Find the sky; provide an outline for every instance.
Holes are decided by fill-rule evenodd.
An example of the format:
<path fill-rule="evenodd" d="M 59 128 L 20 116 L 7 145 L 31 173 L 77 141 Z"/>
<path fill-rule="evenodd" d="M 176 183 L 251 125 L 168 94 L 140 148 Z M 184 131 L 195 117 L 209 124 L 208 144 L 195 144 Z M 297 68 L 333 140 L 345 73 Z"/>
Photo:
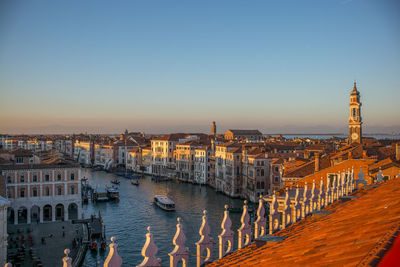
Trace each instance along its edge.
<path fill-rule="evenodd" d="M 186 132 L 210 132 L 212 121 L 216 121 L 218 132 L 222 133 L 227 129 L 258 129 L 265 133 L 347 133 L 349 95 L 355 80 L 361 94 L 363 125 L 363 132 L 400 132 L 400 2 L 395 0 L 378 0 L 252 1 L 221 0 L 203 1 L 102 1 L 0 0 L 0 133 L 18 134 L 39 133 L 119 133 L 125 129 L 149 133 Z"/>

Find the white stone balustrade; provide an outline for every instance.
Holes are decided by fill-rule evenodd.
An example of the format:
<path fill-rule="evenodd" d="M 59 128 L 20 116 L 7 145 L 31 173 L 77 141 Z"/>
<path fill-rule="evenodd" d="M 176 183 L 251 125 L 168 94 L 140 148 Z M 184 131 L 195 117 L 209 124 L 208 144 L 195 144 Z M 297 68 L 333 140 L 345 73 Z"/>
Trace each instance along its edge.
<path fill-rule="evenodd" d="M 301 216 L 302 212 L 301 213 L 302 207 L 301 200 L 301 196 L 299 187 L 297 185 L 295 196 L 294 203 L 292 211 L 292 221 L 294 222 L 298 222 L 296 221 L 301 220 Z"/>
<path fill-rule="evenodd" d="M 229 216 L 228 205 L 225 205 L 224 217 L 222 223 L 221 222 L 222 233 L 218 236 L 219 240 L 219 259 L 223 258 L 226 254 L 231 252 L 233 248 L 233 232 L 231 229 L 232 222 Z M 227 246 L 227 249 L 225 249 L 225 246 Z"/>
<path fill-rule="evenodd" d="M 318 210 L 320 210 L 325 207 L 326 192 L 324 188 L 323 179 L 321 176 L 320 185 L 318 197 L 318 203 L 317 201 Z"/>
<path fill-rule="evenodd" d="M 356 180 L 356 187 L 355 185 L 356 190 L 359 189 L 359 185 L 362 184 L 365 186 L 367 185 L 367 181 L 364 179 L 365 175 L 363 172 L 362 166 L 361 168 L 360 166 L 360 171 L 357 176 L 358 176 L 358 180 Z"/>
<path fill-rule="evenodd" d="M 310 212 L 316 211 L 318 208 L 318 198 L 316 186 L 315 180 L 313 180 L 313 183 L 311 191 L 310 202 Z"/>
<path fill-rule="evenodd" d="M 241 218 L 241 226 L 238 230 L 238 249 L 240 249 L 249 244 L 251 240 L 251 226 L 249 222 L 250 221 L 250 217 L 248 211 L 247 200 L 244 201 L 243 212 Z"/>
<path fill-rule="evenodd" d="M 310 212 L 310 193 L 308 189 L 308 185 L 307 182 L 305 182 L 303 194 L 302 205 L 302 219 L 306 217 Z"/>
<path fill-rule="evenodd" d="M 179 261 L 182 261 L 182 267 L 186 267 L 188 266 L 189 254 L 189 249 L 185 246 L 186 238 L 182 229 L 182 226 L 180 222 L 181 219 L 178 216 L 177 221 L 178 222 L 176 226 L 177 230 L 175 235 L 173 239 L 173 243 L 175 246 L 172 252 L 170 254 L 169 252 L 170 260 L 170 267 L 176 267 Z"/>
<path fill-rule="evenodd" d="M 290 225 L 291 223 L 292 210 L 290 204 L 291 206 L 291 201 L 289 195 L 289 191 L 287 187 L 285 196 L 284 207 L 282 214 L 282 223 L 281 228 L 283 229 Z"/>
<path fill-rule="evenodd" d="M 111 242 L 113 242 L 109 245 L 110 251 L 109 249 L 109 253 L 104 263 L 104 267 L 120 267 L 122 264 L 122 259 L 119 255 L 117 249 L 118 245 L 115 243 L 116 239 L 115 237 L 111 237 Z"/>
<path fill-rule="evenodd" d="M 153 238 L 153 234 L 151 232 L 151 228 L 150 226 L 147 228 L 148 232 L 146 235 L 146 241 L 144 247 L 143 247 L 141 252 L 144 259 L 141 264 L 136 267 L 160 267 L 161 265 L 161 259 L 155 257 L 158 251 L 158 249 L 154 242 Z"/>
<path fill-rule="evenodd" d="M 199 232 L 200 236 L 200 240 L 196 243 L 197 251 L 197 267 L 199 267 L 205 263 L 209 262 L 211 260 L 213 247 L 213 240 L 210 236 L 209 238 L 210 231 L 210 227 L 208 224 L 207 216 L 207 212 L 205 209 L 203 212 L 202 223 Z M 206 252 L 206 256 L 203 256 L 204 252 L 205 250 Z"/>
<path fill-rule="evenodd" d="M 280 221 L 280 214 L 278 210 L 279 206 L 279 204 L 277 200 L 276 194 L 274 191 L 272 202 L 270 206 L 269 225 L 269 234 L 272 234 L 279 230 L 280 226 L 279 219 Z"/>
<path fill-rule="evenodd" d="M 255 226 L 255 232 L 254 234 L 255 238 L 258 238 L 266 234 L 266 223 L 265 212 L 263 196 L 261 194 L 259 200 L 259 205 L 257 211 L 257 218 L 254 224 Z"/>
<path fill-rule="evenodd" d="M 63 267 L 72 267 L 72 258 L 69 257 L 70 250 L 68 249 L 66 249 L 65 248 L 64 253 L 66 256 L 62 259 L 63 265 Z"/>

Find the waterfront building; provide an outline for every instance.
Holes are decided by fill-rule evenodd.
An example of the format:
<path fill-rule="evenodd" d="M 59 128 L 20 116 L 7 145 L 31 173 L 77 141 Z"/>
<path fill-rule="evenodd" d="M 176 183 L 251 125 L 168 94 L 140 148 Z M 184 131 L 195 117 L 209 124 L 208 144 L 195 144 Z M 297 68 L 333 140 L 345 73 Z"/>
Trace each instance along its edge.
<path fill-rule="evenodd" d="M 92 141 L 86 141 L 76 140 L 74 144 L 74 160 L 81 164 L 88 166 L 92 165 L 92 160 L 94 160 L 94 146 Z"/>
<path fill-rule="evenodd" d="M 243 164 L 242 173 L 243 177 L 242 188 L 242 197 L 248 199 L 254 203 L 258 201 L 260 195 L 264 195 L 268 192 L 270 187 L 269 178 L 269 159 L 265 157 L 265 153 L 263 153 L 257 148 L 247 151 L 243 151 Z"/>
<path fill-rule="evenodd" d="M 233 130 L 229 129 L 225 134 L 224 136 L 226 140 L 231 140 L 229 141 L 236 140 L 244 140 L 247 142 L 258 142 L 262 140 L 263 138 L 262 134 L 260 131 L 256 130 Z"/>
<path fill-rule="evenodd" d="M 114 160 L 114 146 L 110 145 L 96 144 L 94 146 L 94 165 L 103 167 L 104 169 L 108 169 L 113 166 Z"/>
<path fill-rule="evenodd" d="M 202 180 L 206 180 L 207 175 L 201 178 L 203 174 L 204 173 L 200 173 L 200 169 L 203 169 L 205 166 L 201 164 L 201 161 L 206 159 L 206 155 L 203 156 L 204 151 L 198 151 L 196 150 L 206 145 L 198 140 L 188 141 L 176 145 L 175 155 L 176 161 L 176 178 L 183 181 L 192 182 L 196 182 Z M 197 180 L 195 173 L 195 167 L 200 168 L 197 172 Z"/>
<path fill-rule="evenodd" d="M 349 144 L 356 143 L 361 143 L 362 141 L 362 124 L 361 109 L 360 94 L 356 86 L 356 82 L 354 82 L 354 86 L 352 91 L 350 94 L 350 101 L 349 106 L 350 110 L 349 121 L 349 135 L 348 140 Z"/>
<path fill-rule="evenodd" d="M 238 197 L 241 195 L 242 183 L 242 177 L 241 173 L 242 165 L 242 154 L 241 145 L 234 143 L 230 142 L 224 144 L 216 145 L 215 158 L 215 180 L 216 190 L 223 192 L 228 195 L 232 197 Z"/>
<path fill-rule="evenodd" d="M 212 151 L 210 146 L 201 146 L 203 147 L 199 147 L 195 148 L 194 163 L 194 182 L 200 184 L 208 184 L 210 183 L 211 175 L 211 155 Z"/>
<path fill-rule="evenodd" d="M 140 172 L 141 171 L 142 161 L 142 149 L 139 147 L 137 147 L 132 149 L 127 152 L 126 169 L 129 170 L 136 172 Z"/>
<path fill-rule="evenodd" d="M 15 154 L 7 159 L 3 159 L 2 165 L 0 165 L 0 175 L 5 179 L 6 187 L 6 194 L 10 204 L 8 211 L 8 222 L 12 224 L 51 221 L 77 219 L 81 213 L 81 196 L 80 169 L 78 164 L 72 161 L 67 160 L 58 155 L 49 155 L 46 159 L 43 155 L 39 163 L 35 161 L 35 155 L 28 151 L 22 156 L 11 151 L 10 154 Z"/>
<path fill-rule="evenodd" d="M 3 197 L 5 195 L 0 192 L 0 266 L 5 266 L 7 258 L 7 236 L 8 238 L 7 229 L 7 210 L 9 205 L 9 201 Z M 0 181 L 0 190 L 4 192 L 4 185 L 3 181 Z"/>

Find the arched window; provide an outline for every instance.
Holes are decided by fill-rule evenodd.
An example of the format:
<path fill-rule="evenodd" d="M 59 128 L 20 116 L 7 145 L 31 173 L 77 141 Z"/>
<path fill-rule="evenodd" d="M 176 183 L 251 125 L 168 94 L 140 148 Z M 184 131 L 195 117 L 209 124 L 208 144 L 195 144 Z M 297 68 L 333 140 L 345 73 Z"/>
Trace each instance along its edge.
<path fill-rule="evenodd" d="M 37 189 L 35 186 L 32 190 L 32 193 L 33 197 L 37 197 L 38 193 Z"/>
<path fill-rule="evenodd" d="M 62 187 L 61 186 L 57 186 L 57 195 L 62 195 Z"/>
<path fill-rule="evenodd" d="M 20 183 L 24 183 L 25 181 L 25 179 L 23 178 L 25 178 L 23 173 L 22 175 L 21 173 L 20 178 Z"/>
<path fill-rule="evenodd" d="M 8 174 L 7 177 L 7 183 L 12 183 L 12 179 L 10 174 Z"/>
<path fill-rule="evenodd" d="M 20 191 L 20 197 L 23 198 L 25 197 L 25 188 L 21 188 Z"/>
<path fill-rule="evenodd" d="M 356 115 L 357 113 L 357 109 L 356 108 L 352 108 L 352 116 L 354 117 L 358 116 Z"/>
<path fill-rule="evenodd" d="M 48 196 L 50 195 L 50 191 L 49 187 L 45 187 L 45 195 Z"/>
<path fill-rule="evenodd" d="M 71 173 L 70 178 L 72 179 L 70 180 L 75 180 L 75 173 Z"/>
<path fill-rule="evenodd" d="M 60 181 L 62 177 L 61 173 L 58 173 L 57 176 L 57 180 Z"/>
<path fill-rule="evenodd" d="M 73 184 L 70 188 L 71 194 L 74 195 L 75 193 L 75 187 Z"/>

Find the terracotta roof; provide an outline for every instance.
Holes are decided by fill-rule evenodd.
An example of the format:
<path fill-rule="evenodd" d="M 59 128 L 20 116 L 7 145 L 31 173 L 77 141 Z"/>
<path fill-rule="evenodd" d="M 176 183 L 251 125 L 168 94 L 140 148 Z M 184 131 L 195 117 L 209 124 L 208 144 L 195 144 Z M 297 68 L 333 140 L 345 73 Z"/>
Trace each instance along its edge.
<path fill-rule="evenodd" d="M 275 234 L 287 237 L 283 241 L 262 246 L 258 248 L 252 244 L 207 266 L 357 266 L 364 266 L 373 263 L 373 267 L 381 260 L 387 250 L 388 242 L 390 246 L 393 238 L 398 235 L 400 228 L 400 202 L 398 198 L 400 191 L 400 179 L 395 179 L 382 184 L 376 188 L 363 188 L 354 194 L 359 197 L 343 203 L 339 201 L 326 208 L 334 213 L 320 217 L 310 216 Z"/>
<path fill-rule="evenodd" d="M 385 158 L 387 159 L 382 160 L 370 165 L 369 167 L 369 171 L 373 173 L 379 171 L 379 168 L 383 169 L 382 170 L 392 166 L 395 166 L 400 167 L 400 163 L 395 161 L 390 158 Z"/>
<path fill-rule="evenodd" d="M 313 174 L 315 171 L 315 160 L 312 161 L 304 164 L 303 164 L 296 168 L 292 169 L 288 172 L 284 174 L 284 177 L 304 177 Z M 328 157 L 324 156 L 320 158 L 319 169 L 321 170 L 330 167 L 330 160 Z"/>

